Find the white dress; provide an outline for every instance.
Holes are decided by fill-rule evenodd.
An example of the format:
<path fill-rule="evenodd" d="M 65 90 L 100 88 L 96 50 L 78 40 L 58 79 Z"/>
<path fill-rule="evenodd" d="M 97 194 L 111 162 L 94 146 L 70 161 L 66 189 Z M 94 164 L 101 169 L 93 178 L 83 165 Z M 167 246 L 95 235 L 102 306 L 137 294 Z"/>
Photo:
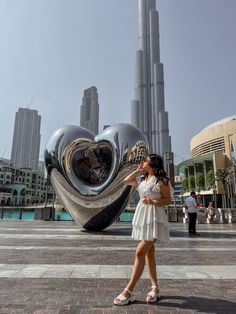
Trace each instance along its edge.
<path fill-rule="evenodd" d="M 159 201 L 162 197 L 160 193 L 160 184 L 155 180 L 157 180 L 155 176 L 153 176 L 148 180 L 144 180 L 139 183 L 137 187 L 138 193 L 139 191 L 140 200 L 137 205 L 133 219 L 132 224 L 133 225 L 132 236 L 131 237 L 136 240 L 148 240 L 152 241 L 156 239 L 160 243 L 165 243 L 169 242 L 169 228 L 167 216 L 164 208 L 155 206 L 150 204 L 144 204 L 142 200 L 145 194 L 151 198 Z"/>

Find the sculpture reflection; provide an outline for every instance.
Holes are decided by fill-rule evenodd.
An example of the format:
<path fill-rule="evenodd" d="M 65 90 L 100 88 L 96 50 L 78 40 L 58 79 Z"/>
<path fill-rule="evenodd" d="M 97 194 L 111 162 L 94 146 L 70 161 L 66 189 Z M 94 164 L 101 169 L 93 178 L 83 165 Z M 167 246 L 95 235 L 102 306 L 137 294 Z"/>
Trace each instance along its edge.
<path fill-rule="evenodd" d="M 141 161 L 145 158 L 148 153 L 148 145 L 143 133 L 135 127 L 129 124 L 118 124 L 107 128 L 100 134 L 95 137 L 89 130 L 76 126 L 66 126 L 59 129 L 53 134 L 47 145 L 45 152 L 45 164 L 53 186 L 56 192 L 67 210 L 76 222 L 80 224 L 87 230 L 101 230 L 112 224 L 121 213 L 125 207 L 132 193 L 132 188 L 123 184 L 123 179 L 128 173 L 133 171 Z"/>
<path fill-rule="evenodd" d="M 92 149 L 90 147 L 84 150 L 79 150 L 73 155 L 72 162 L 72 168 L 75 176 L 85 184 L 94 185 L 102 183 L 106 180 L 110 172 L 112 163 L 112 153 L 109 148 L 103 147 Z"/>

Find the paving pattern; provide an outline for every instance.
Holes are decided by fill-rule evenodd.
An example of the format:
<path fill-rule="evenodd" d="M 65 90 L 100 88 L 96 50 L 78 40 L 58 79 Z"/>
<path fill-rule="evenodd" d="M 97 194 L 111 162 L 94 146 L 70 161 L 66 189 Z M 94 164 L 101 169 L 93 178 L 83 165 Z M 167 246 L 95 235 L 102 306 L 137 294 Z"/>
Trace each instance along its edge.
<path fill-rule="evenodd" d="M 134 258 L 136 242 L 130 239 L 131 227 L 130 223 L 116 223 L 103 232 L 89 233 L 81 229 L 74 222 L 11 221 L 1 220 L 0 225 L 0 314 L 17 313 L 26 314 L 107 313 L 198 313 L 236 313 L 236 224 L 206 225 L 198 225 L 198 230 L 202 236 L 189 239 L 186 225 L 179 223 L 170 223 L 171 242 L 167 245 L 157 246 L 156 253 L 158 274 L 162 297 L 158 302 L 148 306 L 145 301 L 145 295 L 149 291 L 150 285 L 147 272 L 145 271 L 135 290 L 136 302 L 128 306 L 120 307 L 113 305 L 113 298 L 121 292 L 125 286 L 131 273 Z"/>

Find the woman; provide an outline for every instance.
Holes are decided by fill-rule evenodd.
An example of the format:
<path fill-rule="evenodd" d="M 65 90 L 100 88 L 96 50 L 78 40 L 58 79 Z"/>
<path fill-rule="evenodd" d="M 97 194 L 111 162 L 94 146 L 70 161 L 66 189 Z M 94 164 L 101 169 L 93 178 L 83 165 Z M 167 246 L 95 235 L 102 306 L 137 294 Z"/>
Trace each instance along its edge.
<path fill-rule="evenodd" d="M 135 212 L 132 224 L 133 225 L 132 238 L 139 241 L 136 250 L 135 260 L 130 281 L 122 293 L 114 299 L 114 304 L 119 305 L 125 305 L 134 301 L 133 290 L 143 272 L 145 265 L 145 260 L 147 265 L 151 281 L 151 291 L 147 294 L 146 299 L 147 302 L 156 302 L 159 297 L 159 289 L 157 279 L 155 257 L 155 242 L 164 243 L 169 242 L 169 233 L 167 216 L 163 207 L 171 203 L 171 197 L 169 180 L 164 169 L 162 158 L 155 154 L 151 154 L 139 165 L 138 169 L 133 172 L 124 179 L 124 183 L 132 186 L 136 185 L 139 193 L 140 199 Z M 137 177 L 144 172 L 144 176 L 142 180 L 138 180 Z"/>
<path fill-rule="evenodd" d="M 213 204 L 212 202 L 209 202 L 208 208 L 207 208 L 209 216 L 209 222 L 212 223 L 214 222 L 214 218 L 215 214 Z"/>

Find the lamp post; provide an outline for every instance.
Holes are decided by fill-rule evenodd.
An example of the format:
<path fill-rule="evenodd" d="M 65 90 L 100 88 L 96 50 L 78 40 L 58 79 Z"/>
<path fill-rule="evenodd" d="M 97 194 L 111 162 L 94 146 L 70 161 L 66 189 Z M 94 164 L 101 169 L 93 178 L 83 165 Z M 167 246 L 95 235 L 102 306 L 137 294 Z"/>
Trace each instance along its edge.
<path fill-rule="evenodd" d="M 234 208 L 236 205 L 236 175 L 235 177 L 236 168 L 235 161 L 230 168 L 230 170 L 229 175 L 227 179 L 227 192 L 229 199 L 230 206 L 228 207 Z"/>
<path fill-rule="evenodd" d="M 213 198 L 214 208 L 217 209 L 218 208 L 217 205 L 217 193 L 216 186 L 217 185 L 213 184 Z"/>
<path fill-rule="evenodd" d="M 197 189 L 197 194 L 198 192 L 197 197 L 197 202 L 200 206 L 201 201 L 201 197 L 200 193 L 201 189 L 199 186 Z"/>

